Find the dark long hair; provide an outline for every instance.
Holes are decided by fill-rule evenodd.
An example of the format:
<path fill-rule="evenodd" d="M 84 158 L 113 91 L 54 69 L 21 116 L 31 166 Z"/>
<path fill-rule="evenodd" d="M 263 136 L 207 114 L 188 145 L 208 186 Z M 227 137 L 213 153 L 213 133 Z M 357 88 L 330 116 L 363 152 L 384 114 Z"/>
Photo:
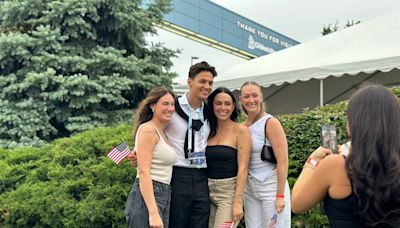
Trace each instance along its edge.
<path fill-rule="evenodd" d="M 147 96 L 140 104 L 136 112 L 136 121 L 135 128 L 133 132 L 133 139 L 134 143 L 135 141 L 136 134 L 140 125 L 151 120 L 153 116 L 153 111 L 152 111 L 150 106 L 156 103 L 160 100 L 160 98 L 169 93 L 170 94 L 175 98 L 175 97 L 172 91 L 163 86 L 157 86 L 150 90 L 150 91 Z"/>
<path fill-rule="evenodd" d="M 351 181 L 354 194 L 358 205 L 359 213 L 366 226 L 380 227 L 387 226 L 400 227 L 400 107 L 399 102 L 392 92 L 383 86 L 373 85 L 362 89 L 352 96 L 348 105 L 348 120 L 349 132 L 351 139 L 351 152 L 346 162 L 346 171 Z"/>
<path fill-rule="evenodd" d="M 232 99 L 234 107 L 234 109 L 231 115 L 230 114 L 230 119 L 236 122 L 237 119 L 240 114 L 240 110 L 237 107 L 237 103 L 235 98 L 233 94 L 230 90 L 225 87 L 218 87 L 208 96 L 207 105 L 210 111 L 209 114 L 210 131 L 209 138 L 213 138 L 216 134 L 217 124 L 217 119 L 215 114 L 214 111 L 213 103 L 216 96 L 220 93 L 225 93 L 229 95 Z"/>

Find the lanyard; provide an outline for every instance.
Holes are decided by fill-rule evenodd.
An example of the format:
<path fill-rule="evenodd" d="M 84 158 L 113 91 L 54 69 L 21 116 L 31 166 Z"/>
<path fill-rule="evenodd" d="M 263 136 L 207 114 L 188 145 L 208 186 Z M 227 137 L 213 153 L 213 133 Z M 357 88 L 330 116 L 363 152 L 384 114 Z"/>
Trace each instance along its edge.
<path fill-rule="evenodd" d="M 189 110 L 188 129 L 188 151 L 191 152 L 195 149 L 193 148 L 192 147 L 192 140 L 193 128 L 192 130 L 193 123 L 192 110 L 194 111 L 190 105 L 189 103 Z M 204 117 L 203 113 L 204 107 L 204 103 L 202 103 L 200 110 L 200 120 L 203 124 L 203 125 L 200 129 L 200 144 L 203 148 L 204 146 L 204 137 L 205 139 L 204 131 L 204 127 L 203 129 L 204 123 Z"/>

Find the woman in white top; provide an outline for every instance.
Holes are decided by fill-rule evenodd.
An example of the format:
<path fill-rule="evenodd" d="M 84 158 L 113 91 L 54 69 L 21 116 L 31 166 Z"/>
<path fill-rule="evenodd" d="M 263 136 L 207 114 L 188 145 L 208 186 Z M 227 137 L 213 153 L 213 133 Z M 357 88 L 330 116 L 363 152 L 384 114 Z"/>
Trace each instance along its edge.
<path fill-rule="evenodd" d="M 172 173 L 172 167 L 176 160 L 176 153 L 173 147 L 169 145 L 168 140 L 163 130 L 166 123 L 170 121 L 175 109 L 174 104 L 174 96 L 172 92 L 164 87 L 157 87 L 152 89 L 146 99 L 142 101 L 137 111 L 137 121 L 136 128 L 134 132 L 135 149 L 137 158 L 137 177 L 128 198 L 125 213 L 128 227 L 155 227 L 157 228 L 168 227 L 171 188 L 170 184 Z"/>
<path fill-rule="evenodd" d="M 252 151 L 250 156 L 248 182 L 245 189 L 244 196 L 245 220 L 247 228 L 270 227 L 290 227 L 290 190 L 287 182 L 288 164 L 288 148 L 285 133 L 279 121 L 271 115 L 264 112 L 263 99 L 263 95 L 260 86 L 255 82 L 248 81 L 243 84 L 240 91 L 240 100 L 243 109 L 247 116 L 245 123 L 249 128 L 252 141 Z M 261 160 L 261 153 L 264 143 L 272 146 L 277 162 L 276 164 Z"/>

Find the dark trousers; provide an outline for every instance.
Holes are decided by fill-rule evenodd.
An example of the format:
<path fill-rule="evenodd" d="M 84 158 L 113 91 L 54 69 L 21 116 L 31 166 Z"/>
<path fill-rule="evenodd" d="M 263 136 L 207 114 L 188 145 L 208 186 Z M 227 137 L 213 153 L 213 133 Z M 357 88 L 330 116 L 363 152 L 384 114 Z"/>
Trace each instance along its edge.
<path fill-rule="evenodd" d="M 171 182 L 171 198 L 170 217 L 169 228 L 208 228 L 208 223 L 210 211 L 210 201 L 208 185 L 208 181 L 205 169 L 174 167 Z"/>
<path fill-rule="evenodd" d="M 136 179 L 132 189 L 128 196 L 127 202 L 125 208 L 125 215 L 127 223 L 127 227 L 132 228 L 149 228 L 149 216 L 148 212 L 147 207 L 140 191 L 139 183 L 139 179 Z M 158 209 L 159 214 L 163 222 L 164 227 L 168 227 L 169 220 L 170 204 L 171 189 L 170 185 L 159 182 L 153 180 L 153 185 L 154 195 Z"/>

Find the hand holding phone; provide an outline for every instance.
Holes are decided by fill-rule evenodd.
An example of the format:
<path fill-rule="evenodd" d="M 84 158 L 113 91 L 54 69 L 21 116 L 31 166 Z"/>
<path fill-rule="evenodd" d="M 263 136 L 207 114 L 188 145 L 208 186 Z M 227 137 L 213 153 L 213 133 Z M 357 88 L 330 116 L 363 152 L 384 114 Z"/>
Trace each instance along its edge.
<path fill-rule="evenodd" d="M 337 153 L 337 136 L 336 127 L 332 125 L 321 125 L 321 143 L 322 147 L 329 149 L 334 153 Z"/>
<path fill-rule="evenodd" d="M 351 148 L 351 142 L 349 141 L 345 143 L 340 146 L 340 152 L 339 150 L 340 154 L 341 154 L 345 156 L 348 156 L 350 152 Z"/>

